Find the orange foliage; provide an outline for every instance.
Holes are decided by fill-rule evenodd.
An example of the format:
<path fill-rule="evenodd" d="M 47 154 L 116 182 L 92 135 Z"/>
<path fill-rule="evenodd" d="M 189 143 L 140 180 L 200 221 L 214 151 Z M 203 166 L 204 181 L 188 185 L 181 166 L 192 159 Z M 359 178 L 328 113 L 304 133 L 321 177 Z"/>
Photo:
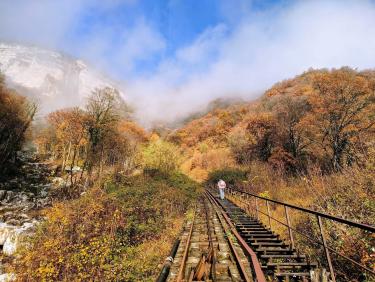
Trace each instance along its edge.
<path fill-rule="evenodd" d="M 35 104 L 29 102 L 25 97 L 21 96 L 16 92 L 6 87 L 3 76 L 0 73 L 0 174 L 4 174 L 9 168 L 9 164 L 14 162 L 17 150 L 20 150 L 25 139 L 25 134 L 36 112 L 37 108 Z"/>
<path fill-rule="evenodd" d="M 118 128 L 119 132 L 123 135 L 129 140 L 134 140 L 135 142 L 139 142 L 141 143 L 146 142 L 149 140 L 149 136 L 147 132 L 141 127 L 135 123 L 136 122 L 125 120 L 123 120 L 119 122 Z"/>
<path fill-rule="evenodd" d="M 375 71 L 358 72 L 349 68 L 336 69 L 310 70 L 294 78 L 277 83 L 258 101 L 240 104 L 222 109 L 215 109 L 203 117 L 193 120 L 182 128 L 177 130 L 168 136 L 169 140 L 178 144 L 185 150 L 191 160 L 193 169 L 210 170 L 205 161 L 199 161 L 188 149 L 197 150 L 201 143 L 211 144 L 209 150 L 230 147 L 237 162 L 241 164 L 246 164 L 255 159 L 269 162 L 275 167 L 282 167 L 287 171 L 299 171 L 306 172 L 310 165 L 317 165 L 325 171 L 338 170 L 355 163 L 360 165 L 365 160 L 369 149 L 373 144 L 375 113 Z"/>

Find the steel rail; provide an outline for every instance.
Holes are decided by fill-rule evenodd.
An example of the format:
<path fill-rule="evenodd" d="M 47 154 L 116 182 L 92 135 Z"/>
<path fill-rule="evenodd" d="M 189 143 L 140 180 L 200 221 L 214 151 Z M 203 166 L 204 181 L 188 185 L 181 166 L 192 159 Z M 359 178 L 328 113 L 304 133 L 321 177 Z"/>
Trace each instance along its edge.
<path fill-rule="evenodd" d="M 255 253 L 241 236 L 238 232 L 235 227 L 226 213 L 222 210 L 220 205 L 210 191 L 206 190 L 206 194 L 207 194 L 211 202 L 216 205 L 219 209 L 222 215 L 229 226 L 232 232 L 240 244 L 247 254 L 248 255 L 250 256 L 252 264 L 257 281 L 258 282 L 266 282 L 265 276 L 261 268 L 261 266 L 257 257 Z M 246 274 L 245 270 L 243 274 Z M 220 221 L 220 217 L 218 215 L 219 219 Z M 222 224 L 222 225 L 224 229 L 224 225 Z M 231 240 L 228 237 L 229 241 Z"/>
<path fill-rule="evenodd" d="M 248 275 L 246 272 L 246 271 L 245 267 L 241 261 L 239 256 L 232 241 L 229 237 L 227 237 L 228 239 L 229 244 L 232 251 L 236 260 L 236 263 L 239 268 L 241 271 L 241 275 L 245 280 L 247 282 L 252 282 L 252 280 Z M 225 233 L 228 233 L 228 228 L 226 228 L 223 221 L 220 216 L 218 211 L 216 210 L 215 209 L 218 218 Z M 210 203 L 213 205 L 216 203 L 212 202 Z"/>
<path fill-rule="evenodd" d="M 301 207 L 275 200 L 263 197 L 247 192 L 232 188 L 227 188 L 230 190 L 255 197 L 259 199 L 261 199 L 278 204 L 301 211 L 311 214 L 315 215 L 342 223 L 346 224 L 350 226 L 355 227 L 371 232 L 375 233 L 375 227 L 371 225 L 360 223 L 350 220 L 345 219 L 331 215 Z"/>
<path fill-rule="evenodd" d="M 210 272 L 211 272 L 212 281 L 215 282 L 216 280 L 216 265 L 217 257 L 215 248 L 212 237 L 212 229 L 210 220 L 209 215 L 207 204 L 205 200 L 203 201 L 206 215 L 207 230 L 208 234 L 209 244 L 209 249 L 212 248 L 213 256 L 212 260 L 212 264 Z"/>
<path fill-rule="evenodd" d="M 311 242 L 317 245 L 323 246 L 325 248 L 329 250 L 335 254 L 351 262 L 357 266 L 368 272 L 373 275 L 375 275 L 375 271 L 357 262 L 343 254 L 342 254 L 334 249 L 317 240 L 312 238 L 298 230 L 287 224 L 275 218 L 264 212 L 263 213 L 260 209 L 256 211 L 270 218 L 280 224 L 290 229 L 309 240 Z M 236 199 L 239 201 L 243 203 L 243 204 L 247 204 L 244 200 L 240 199 Z"/>
<path fill-rule="evenodd" d="M 188 253 L 190 245 L 191 238 L 193 230 L 195 219 L 195 215 L 196 211 L 194 211 L 194 214 L 190 228 L 189 233 L 186 244 L 182 260 L 177 279 L 177 282 L 182 282 L 185 275 L 185 270 Z"/>

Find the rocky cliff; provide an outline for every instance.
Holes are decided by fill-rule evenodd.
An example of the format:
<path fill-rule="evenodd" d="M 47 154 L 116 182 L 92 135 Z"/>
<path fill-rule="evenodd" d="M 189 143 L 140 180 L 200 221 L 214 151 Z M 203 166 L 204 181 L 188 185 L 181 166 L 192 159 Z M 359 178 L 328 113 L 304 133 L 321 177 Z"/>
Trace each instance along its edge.
<path fill-rule="evenodd" d="M 19 91 L 20 93 L 33 98 L 40 104 L 40 113 L 46 113 L 59 108 L 81 105 L 85 102 L 85 98 L 96 88 L 108 87 L 119 88 L 117 84 L 82 61 L 61 53 L 54 51 L 47 50 L 36 47 L 5 43 L 0 43 L 0 71 L 5 75 L 8 85 Z"/>

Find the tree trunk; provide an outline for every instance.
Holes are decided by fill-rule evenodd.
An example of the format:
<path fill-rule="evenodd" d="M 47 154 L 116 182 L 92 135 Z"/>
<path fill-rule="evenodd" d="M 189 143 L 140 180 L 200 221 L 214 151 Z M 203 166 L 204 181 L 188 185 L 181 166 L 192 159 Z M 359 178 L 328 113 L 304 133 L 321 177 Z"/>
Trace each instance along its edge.
<path fill-rule="evenodd" d="M 73 168 L 75 164 L 76 155 L 77 151 L 77 146 L 74 146 L 73 157 L 71 165 L 70 176 L 71 174 L 71 185 L 72 187 L 76 184 L 74 183 L 73 182 Z"/>

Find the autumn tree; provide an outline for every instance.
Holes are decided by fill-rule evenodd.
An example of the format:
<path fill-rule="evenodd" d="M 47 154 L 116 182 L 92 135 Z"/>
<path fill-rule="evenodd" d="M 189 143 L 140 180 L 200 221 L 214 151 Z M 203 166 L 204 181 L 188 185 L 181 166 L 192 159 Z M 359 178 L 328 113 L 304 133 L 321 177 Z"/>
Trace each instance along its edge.
<path fill-rule="evenodd" d="M 305 149 L 309 146 L 310 142 L 306 136 L 306 129 L 300 125 L 301 119 L 310 111 L 310 106 L 307 102 L 305 97 L 298 96 L 296 97 L 290 97 L 286 96 L 278 100 L 278 104 L 274 109 L 277 122 L 277 127 L 280 135 L 284 140 L 283 145 L 284 149 L 292 155 L 296 159 L 301 158 L 305 153 Z"/>
<path fill-rule="evenodd" d="M 272 152 L 273 156 L 271 162 L 272 164 L 280 163 L 278 164 L 284 163 L 284 167 L 287 163 L 288 170 L 295 170 L 302 171 L 306 169 L 310 155 L 310 146 L 312 142 L 308 137 L 307 127 L 301 123 L 301 121 L 311 109 L 307 96 L 295 89 L 296 92 L 290 93 L 284 92 L 281 88 L 276 91 L 268 91 L 267 95 L 264 100 L 264 106 L 273 118 L 275 123 L 274 143 L 279 147 Z"/>
<path fill-rule="evenodd" d="M 278 153 L 274 152 L 282 159 L 293 159 L 299 170 L 305 170 L 309 163 L 316 163 L 325 170 L 330 169 L 338 171 L 346 164 L 358 163 L 359 157 L 366 154 L 369 143 L 366 139 L 370 139 L 373 133 L 374 115 L 374 103 L 375 73 L 372 71 L 358 72 L 349 68 L 344 68 L 337 70 L 311 70 L 293 79 L 286 80 L 277 84 L 267 91 L 264 100 L 263 110 L 267 112 L 274 117 L 276 124 Z"/>
<path fill-rule="evenodd" d="M 126 146 L 123 146 L 124 153 L 121 158 L 118 162 L 118 168 L 125 173 L 129 173 L 140 166 L 140 156 L 139 152 L 140 150 L 140 146 L 148 141 L 149 137 L 145 130 L 138 125 L 134 122 L 127 120 L 121 120 L 118 125 L 118 131 L 121 136 L 126 142 Z"/>
<path fill-rule="evenodd" d="M 55 150 L 60 151 L 61 156 L 62 160 L 62 169 L 64 170 L 68 162 L 70 162 L 70 169 L 76 164 L 77 155 L 80 148 L 84 147 L 86 141 L 86 126 L 88 119 L 87 114 L 82 110 L 76 107 L 76 108 L 61 110 L 49 114 L 47 118 L 50 124 L 53 128 L 56 138 Z"/>
<path fill-rule="evenodd" d="M 86 108 L 88 116 L 88 121 L 87 125 L 89 140 L 88 156 L 85 165 L 88 169 L 90 179 L 94 165 L 99 164 L 99 175 L 103 168 L 104 148 L 104 144 L 113 131 L 120 118 L 120 111 L 124 104 L 125 104 L 121 98 L 117 90 L 108 87 L 101 89 L 96 89 L 89 98 Z"/>
<path fill-rule="evenodd" d="M 31 123 L 37 110 L 36 104 L 30 102 L 24 97 L 20 95 L 15 91 L 10 89 L 5 86 L 4 78 L 0 73 L 0 173 L 4 174 L 10 162 L 14 163 L 17 151 L 21 149 L 25 139 L 25 134 Z"/>
<path fill-rule="evenodd" d="M 304 126 L 309 126 L 310 138 L 314 143 L 319 145 L 325 152 L 332 168 L 335 172 L 341 170 L 344 164 L 350 164 L 355 161 L 359 150 L 364 143 L 366 134 L 374 130 L 374 126 L 375 118 L 374 114 L 375 108 L 375 87 L 371 82 L 359 73 L 354 70 L 347 68 L 319 73 L 314 77 L 313 84 L 314 91 L 308 96 L 311 106 L 311 110 L 306 116 L 303 121 Z"/>
<path fill-rule="evenodd" d="M 248 132 L 250 133 L 253 139 L 249 145 L 248 150 L 250 150 L 252 155 L 259 159 L 266 162 L 271 155 L 273 148 L 275 148 L 277 144 L 276 123 L 273 116 L 269 114 L 262 114 L 260 115 L 254 116 L 249 119 L 247 127 Z"/>
<path fill-rule="evenodd" d="M 35 139 L 38 145 L 39 151 L 52 158 L 57 164 L 61 165 L 63 175 L 69 172 L 66 178 L 67 181 L 70 175 L 70 181 L 66 186 L 74 187 L 85 175 L 86 184 L 90 184 L 92 180 L 93 171 L 97 172 L 97 176 L 100 178 L 105 165 L 112 167 L 118 166 L 120 170 L 124 171 L 124 167 L 131 169 L 135 167 L 134 160 L 130 162 L 128 160 L 133 157 L 137 149 L 136 142 L 144 142 L 147 138 L 145 132 L 128 120 L 130 112 L 129 108 L 121 98 L 117 90 L 109 88 L 95 90 L 89 98 L 85 109 L 75 108 L 59 110 L 49 114 L 47 118 L 47 126 L 41 130 L 39 136 Z M 73 192 L 78 195 L 74 189 L 65 192 Z"/>
<path fill-rule="evenodd" d="M 236 127 L 227 137 L 227 141 L 230 147 L 232 153 L 235 158 L 236 161 L 241 164 L 247 164 L 254 158 L 253 151 L 248 147 L 254 145 L 255 140 L 253 136 L 246 130 L 240 127 Z"/>

